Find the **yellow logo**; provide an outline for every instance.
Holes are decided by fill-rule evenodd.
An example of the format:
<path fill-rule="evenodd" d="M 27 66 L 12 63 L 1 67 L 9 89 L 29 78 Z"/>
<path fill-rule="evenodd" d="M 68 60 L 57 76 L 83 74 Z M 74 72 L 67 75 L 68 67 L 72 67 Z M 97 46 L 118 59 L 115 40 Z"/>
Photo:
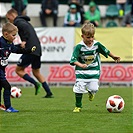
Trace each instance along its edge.
<path fill-rule="evenodd" d="M 94 61 L 94 55 L 90 55 L 92 56 L 87 56 L 84 58 L 85 64 L 89 65 L 90 64 Z"/>

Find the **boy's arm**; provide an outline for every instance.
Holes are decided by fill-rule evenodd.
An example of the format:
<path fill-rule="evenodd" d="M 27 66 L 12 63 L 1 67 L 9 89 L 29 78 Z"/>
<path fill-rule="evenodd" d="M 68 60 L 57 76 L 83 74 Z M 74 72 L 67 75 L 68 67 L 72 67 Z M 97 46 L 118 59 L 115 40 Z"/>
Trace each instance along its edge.
<path fill-rule="evenodd" d="M 36 46 L 34 46 L 30 49 L 26 49 L 24 48 L 18 49 L 16 53 L 17 53 L 20 54 L 18 53 L 27 54 L 33 52 L 36 50 Z"/>
<path fill-rule="evenodd" d="M 120 62 L 120 57 L 118 56 L 113 55 L 110 51 L 109 55 L 116 63 Z"/>
<path fill-rule="evenodd" d="M 35 51 L 36 50 L 36 46 L 34 46 L 30 49 L 21 48 L 21 47 L 14 46 L 13 51 L 12 49 L 12 53 L 23 54 L 27 54 Z"/>
<path fill-rule="evenodd" d="M 73 63 L 75 64 L 75 65 L 80 67 L 83 68 L 87 68 L 87 64 L 83 64 L 77 61 Z"/>
<path fill-rule="evenodd" d="M 25 46 L 26 42 L 24 41 L 20 42 L 22 43 L 16 44 L 15 45 L 15 46 L 21 48 L 25 48 Z"/>

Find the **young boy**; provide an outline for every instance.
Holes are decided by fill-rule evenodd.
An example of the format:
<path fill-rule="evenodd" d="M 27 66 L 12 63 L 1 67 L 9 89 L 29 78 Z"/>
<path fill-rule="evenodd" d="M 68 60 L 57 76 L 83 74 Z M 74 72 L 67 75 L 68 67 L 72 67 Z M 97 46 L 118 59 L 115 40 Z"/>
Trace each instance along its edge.
<path fill-rule="evenodd" d="M 45 98 L 52 98 L 53 96 L 53 95 L 48 84 L 47 83 L 45 78 L 40 71 L 41 65 L 41 58 L 42 52 L 40 42 L 35 30 L 33 26 L 29 23 L 30 19 L 28 16 L 18 16 L 17 10 L 11 9 L 7 12 L 6 17 L 6 18 L 18 28 L 18 33 L 22 42 L 20 43 L 21 47 L 26 48 L 33 47 L 31 46 L 36 46 L 36 51 L 32 53 L 28 54 L 24 54 L 22 55 L 17 63 L 16 70 L 15 70 L 18 75 L 25 80 L 29 82 L 35 86 L 35 95 L 36 95 L 40 92 L 41 84 L 44 89 L 46 93 L 46 95 L 42 97 Z M 32 77 L 27 73 L 26 73 L 25 69 L 30 65 L 31 65 L 32 71 L 32 73 L 34 76 L 39 82 L 39 83 Z"/>
<path fill-rule="evenodd" d="M 7 23 L 3 25 L 2 30 L 2 36 L 0 38 L 0 108 L 1 110 L 5 110 L 7 112 L 19 112 L 18 110 L 14 109 L 11 105 L 10 94 L 11 86 L 7 80 L 5 74 L 5 69 L 8 64 L 8 58 L 11 53 L 15 53 L 19 54 L 26 53 L 30 53 L 34 51 L 35 51 L 36 47 L 34 46 L 30 49 L 24 49 L 18 46 L 16 46 L 13 44 L 13 40 L 14 40 L 16 35 L 18 31 L 18 28 L 14 25 L 11 23 Z M 3 97 L 4 101 L 4 105 L 1 105 L 1 92 L 2 88 L 4 88 Z"/>
<path fill-rule="evenodd" d="M 75 65 L 75 68 L 76 82 L 73 88 L 74 94 L 75 92 L 76 105 L 75 110 L 74 108 L 73 112 L 80 112 L 82 107 L 82 97 L 83 93 L 88 93 L 89 95 L 89 99 L 91 102 L 94 98 L 95 93 L 99 90 L 98 89 L 99 85 L 98 85 L 100 74 L 100 64 L 101 66 L 100 57 L 100 53 L 106 57 L 106 59 L 109 55 L 115 62 L 119 62 L 120 61 L 120 57 L 114 55 L 99 42 L 95 40 L 94 41 L 95 30 L 94 25 L 91 23 L 87 22 L 82 26 L 81 31 L 82 33 L 81 37 L 84 39 L 77 45 L 76 45 L 71 58 L 70 63 L 71 65 Z"/>

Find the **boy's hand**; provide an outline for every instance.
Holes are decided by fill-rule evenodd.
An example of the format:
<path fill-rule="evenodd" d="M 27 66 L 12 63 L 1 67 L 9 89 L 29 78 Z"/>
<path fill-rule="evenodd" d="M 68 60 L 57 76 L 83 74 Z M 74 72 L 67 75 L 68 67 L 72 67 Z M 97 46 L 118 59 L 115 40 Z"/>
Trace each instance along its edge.
<path fill-rule="evenodd" d="M 88 67 L 87 64 L 83 64 L 82 63 L 81 68 L 87 68 Z"/>
<path fill-rule="evenodd" d="M 33 52 L 36 50 L 36 46 L 33 46 L 31 50 Z"/>
<path fill-rule="evenodd" d="M 116 63 L 120 62 L 120 57 L 114 56 L 113 59 L 114 59 Z"/>
<path fill-rule="evenodd" d="M 118 56 L 113 55 L 110 51 L 109 56 L 113 59 L 114 59 L 116 63 L 120 62 L 120 57 Z"/>
<path fill-rule="evenodd" d="M 87 64 L 83 64 L 77 61 L 75 62 L 74 63 L 74 64 L 82 68 L 87 68 L 89 66 Z"/>

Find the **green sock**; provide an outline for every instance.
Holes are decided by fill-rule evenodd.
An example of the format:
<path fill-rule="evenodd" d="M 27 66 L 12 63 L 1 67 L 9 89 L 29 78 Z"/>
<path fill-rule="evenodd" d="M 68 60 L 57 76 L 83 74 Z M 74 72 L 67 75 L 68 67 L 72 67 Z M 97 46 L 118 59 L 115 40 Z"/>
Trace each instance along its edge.
<path fill-rule="evenodd" d="M 81 109 L 82 105 L 82 95 L 84 94 L 80 93 L 75 93 L 76 104 L 75 102 L 76 107 L 80 107 Z"/>

